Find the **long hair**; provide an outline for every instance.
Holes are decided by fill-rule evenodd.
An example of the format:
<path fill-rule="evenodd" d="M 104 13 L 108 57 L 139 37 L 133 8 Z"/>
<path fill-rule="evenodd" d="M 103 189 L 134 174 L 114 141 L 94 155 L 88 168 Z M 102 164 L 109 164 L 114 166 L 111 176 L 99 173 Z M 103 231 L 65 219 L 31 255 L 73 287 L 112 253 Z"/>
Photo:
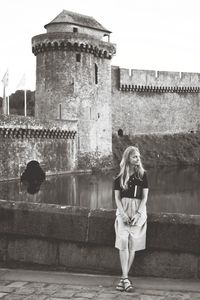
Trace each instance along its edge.
<path fill-rule="evenodd" d="M 120 177 L 120 185 L 123 189 L 127 189 L 128 188 L 127 184 L 130 177 L 130 155 L 133 154 L 138 155 L 139 157 L 139 164 L 134 166 L 134 174 L 136 179 L 142 180 L 143 175 L 145 170 L 142 164 L 140 157 L 140 153 L 138 148 L 134 146 L 130 146 L 124 151 L 120 165 L 120 171 L 117 177 Z"/>

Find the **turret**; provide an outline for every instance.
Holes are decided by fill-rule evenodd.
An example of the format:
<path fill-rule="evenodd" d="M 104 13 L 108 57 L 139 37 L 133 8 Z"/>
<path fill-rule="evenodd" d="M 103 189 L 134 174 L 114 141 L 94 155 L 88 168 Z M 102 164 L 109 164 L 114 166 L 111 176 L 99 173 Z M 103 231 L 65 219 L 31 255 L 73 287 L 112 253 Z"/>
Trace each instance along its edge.
<path fill-rule="evenodd" d="M 36 69 L 36 90 L 35 97 L 36 103 L 35 112 L 37 118 L 58 119 L 64 120 L 69 119 L 78 119 L 79 129 L 79 150 L 81 153 L 90 152 L 99 152 L 106 155 L 111 153 L 112 136 L 111 127 L 111 67 L 110 62 L 112 57 L 115 53 L 115 45 L 110 43 L 110 31 L 105 28 L 93 18 L 64 10 L 58 16 L 45 26 L 47 33 L 32 37 L 32 51 L 37 56 Z"/>

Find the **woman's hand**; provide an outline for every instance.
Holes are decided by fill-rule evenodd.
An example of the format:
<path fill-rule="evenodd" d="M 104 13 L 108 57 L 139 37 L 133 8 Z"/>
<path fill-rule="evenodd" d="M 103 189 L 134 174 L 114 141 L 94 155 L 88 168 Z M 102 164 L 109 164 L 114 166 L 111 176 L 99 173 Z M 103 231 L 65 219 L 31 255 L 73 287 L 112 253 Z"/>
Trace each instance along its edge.
<path fill-rule="evenodd" d="M 141 215 L 138 211 L 133 217 L 131 220 L 130 225 L 137 225 L 138 220 L 140 219 Z"/>
<path fill-rule="evenodd" d="M 127 214 L 123 212 L 122 214 L 121 212 L 121 215 L 122 219 L 125 224 L 130 224 L 130 219 Z"/>

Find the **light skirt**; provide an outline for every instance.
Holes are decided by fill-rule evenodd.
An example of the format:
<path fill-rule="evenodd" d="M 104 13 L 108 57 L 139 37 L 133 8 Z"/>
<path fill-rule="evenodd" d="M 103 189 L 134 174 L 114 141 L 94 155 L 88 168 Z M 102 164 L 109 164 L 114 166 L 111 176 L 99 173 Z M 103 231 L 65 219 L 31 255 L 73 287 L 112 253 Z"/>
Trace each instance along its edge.
<path fill-rule="evenodd" d="M 117 210 L 116 214 L 115 227 L 116 238 L 115 243 L 115 247 L 119 249 L 120 250 L 125 250 L 127 249 L 137 251 L 144 250 L 146 247 L 146 238 L 147 222 L 147 218 L 146 205 L 143 210 L 142 212 L 140 208 L 141 216 L 136 224 L 137 225 L 128 225 L 124 223 L 120 214 L 118 210 Z M 141 200 L 139 199 L 127 198 L 122 198 L 122 205 L 125 212 L 129 217 L 131 217 L 135 215 L 140 205 Z"/>

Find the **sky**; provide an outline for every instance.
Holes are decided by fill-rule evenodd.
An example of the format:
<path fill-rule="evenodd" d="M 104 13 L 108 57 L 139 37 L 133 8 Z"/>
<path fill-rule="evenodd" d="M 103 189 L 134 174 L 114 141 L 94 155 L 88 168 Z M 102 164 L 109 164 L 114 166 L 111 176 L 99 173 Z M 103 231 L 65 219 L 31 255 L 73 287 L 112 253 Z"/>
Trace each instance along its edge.
<path fill-rule="evenodd" d="M 199 14 L 200 4 L 200 0 L 125 0 L 121 1 L 117 0 L 103 0 L 99 1 L 93 0 L 58 0 L 54 1 L 46 0 L 7 0 L 1 2 L 0 17 L 0 96 L 3 96 L 3 85 L 1 81 L 7 69 L 9 73 L 9 85 L 7 88 L 7 95 L 14 93 L 23 75 L 26 74 L 26 89 L 35 90 L 36 57 L 32 54 L 31 45 L 31 38 L 36 35 L 47 32 L 43 26 L 51 21 L 64 9 L 93 17 L 106 28 L 111 31 L 111 42 L 116 44 L 117 50 L 115 57 L 112 60 L 111 64 L 122 68 L 164 71 L 193 72 L 200 73 L 200 19 Z"/>

